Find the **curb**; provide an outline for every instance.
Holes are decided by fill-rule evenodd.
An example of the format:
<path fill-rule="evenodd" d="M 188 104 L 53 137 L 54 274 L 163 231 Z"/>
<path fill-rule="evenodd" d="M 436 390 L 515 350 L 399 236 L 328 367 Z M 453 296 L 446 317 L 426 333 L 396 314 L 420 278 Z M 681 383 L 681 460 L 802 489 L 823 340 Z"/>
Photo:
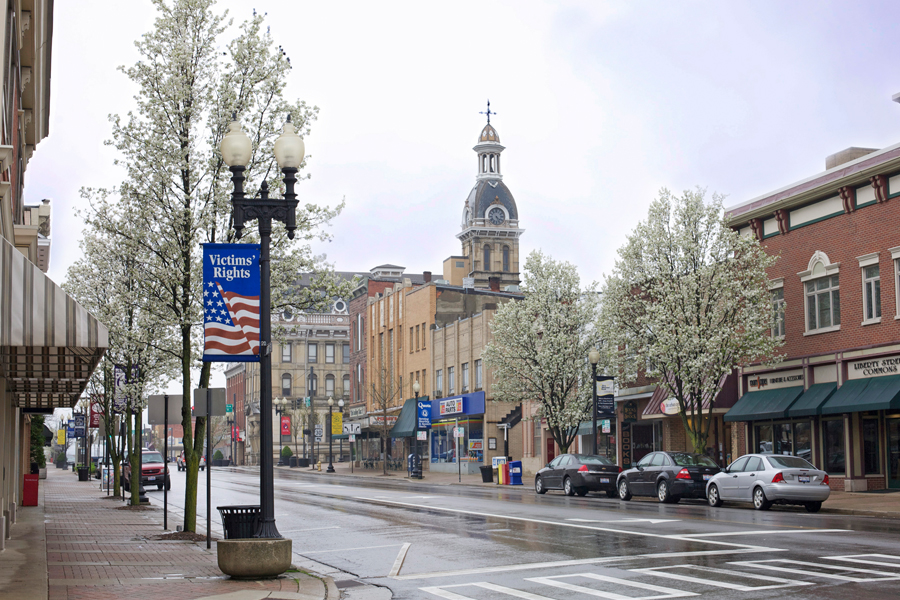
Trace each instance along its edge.
<path fill-rule="evenodd" d="M 332 577 L 324 577 L 323 580 L 325 584 L 326 590 L 326 600 L 340 600 L 341 594 Z"/>
<path fill-rule="evenodd" d="M 826 508 L 823 507 L 818 514 L 848 515 L 849 516 L 862 516 L 892 519 L 900 519 L 900 512 L 883 512 L 866 510 L 848 509 Z"/>

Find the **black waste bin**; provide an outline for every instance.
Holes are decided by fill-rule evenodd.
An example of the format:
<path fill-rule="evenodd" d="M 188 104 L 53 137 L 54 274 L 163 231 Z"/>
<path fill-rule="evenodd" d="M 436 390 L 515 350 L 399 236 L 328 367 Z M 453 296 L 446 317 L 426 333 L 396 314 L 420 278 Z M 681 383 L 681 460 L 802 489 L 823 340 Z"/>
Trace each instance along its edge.
<path fill-rule="evenodd" d="M 493 483 L 493 467 L 490 465 L 482 465 L 480 469 L 482 477 L 482 481 L 485 483 Z"/>
<path fill-rule="evenodd" d="M 90 478 L 89 467 L 85 466 L 79 466 L 78 469 L 78 479 L 81 483 L 81 481 L 89 481 Z"/>
<path fill-rule="evenodd" d="M 224 531 L 225 539 L 243 539 L 252 538 L 257 528 L 261 510 L 259 505 L 237 505 L 235 506 L 221 506 L 217 507 L 222 519 Z"/>
<path fill-rule="evenodd" d="M 309 459 L 305 458 L 298 458 L 297 461 L 297 466 L 300 467 L 309 467 Z"/>

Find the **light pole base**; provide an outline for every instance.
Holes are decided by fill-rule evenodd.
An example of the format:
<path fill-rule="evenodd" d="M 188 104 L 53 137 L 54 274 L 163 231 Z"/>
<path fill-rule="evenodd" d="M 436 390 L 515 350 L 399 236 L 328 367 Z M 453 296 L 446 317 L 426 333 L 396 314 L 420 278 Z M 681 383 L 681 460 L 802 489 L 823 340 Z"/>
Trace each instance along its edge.
<path fill-rule="evenodd" d="M 334 473 L 335 471 L 333 464 L 329 464 L 326 470 L 327 473 Z"/>

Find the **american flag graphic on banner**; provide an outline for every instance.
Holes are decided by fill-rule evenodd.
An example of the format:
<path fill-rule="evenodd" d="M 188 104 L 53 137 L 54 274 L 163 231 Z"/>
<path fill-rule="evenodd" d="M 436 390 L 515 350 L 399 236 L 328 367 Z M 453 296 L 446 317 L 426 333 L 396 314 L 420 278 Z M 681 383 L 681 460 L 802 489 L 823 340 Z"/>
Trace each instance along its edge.
<path fill-rule="evenodd" d="M 204 267 L 203 290 L 204 316 L 204 361 L 234 362 L 259 360 L 259 301 L 260 293 L 259 244 L 204 244 Z"/>

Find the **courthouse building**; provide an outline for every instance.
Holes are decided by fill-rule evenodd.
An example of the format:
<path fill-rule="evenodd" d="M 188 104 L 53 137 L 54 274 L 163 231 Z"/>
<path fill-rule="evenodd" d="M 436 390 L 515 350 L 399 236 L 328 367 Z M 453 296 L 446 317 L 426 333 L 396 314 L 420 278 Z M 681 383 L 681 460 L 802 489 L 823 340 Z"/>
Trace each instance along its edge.
<path fill-rule="evenodd" d="M 772 303 L 777 315 L 771 334 L 783 337 L 785 359 L 774 367 L 757 364 L 743 366 L 738 381 L 741 398 L 724 418 L 733 424 L 732 441 L 738 455 L 749 452 L 793 453 L 828 471 L 832 488 L 853 491 L 900 488 L 900 144 L 880 150 L 852 148 L 828 157 L 825 171 L 729 209 L 726 213 L 731 224 L 744 235 L 756 236 L 768 252 L 779 257 L 769 271 Z"/>

